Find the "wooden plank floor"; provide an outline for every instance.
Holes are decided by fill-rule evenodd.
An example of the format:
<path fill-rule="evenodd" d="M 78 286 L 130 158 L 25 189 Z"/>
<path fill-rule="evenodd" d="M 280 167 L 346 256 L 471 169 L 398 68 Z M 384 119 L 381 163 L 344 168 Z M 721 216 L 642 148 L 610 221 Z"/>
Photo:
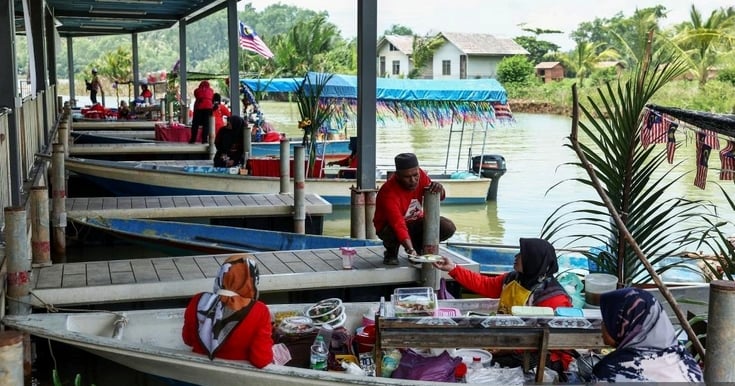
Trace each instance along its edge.
<path fill-rule="evenodd" d="M 32 303 L 36 306 L 51 304 L 55 306 L 100 303 L 140 301 L 189 297 L 198 292 L 211 290 L 214 277 L 223 261 L 232 254 L 208 255 L 58 264 L 33 269 Z M 340 249 L 327 249 L 254 253 L 261 274 L 259 288 L 262 292 L 275 292 L 400 284 L 415 285 L 421 280 L 422 270 L 410 264 L 405 257 L 399 257 L 400 265 L 387 266 L 382 263 L 384 250 L 382 246 L 357 248 L 352 270 L 343 270 Z M 480 265 L 442 247 L 440 253 L 451 255 L 454 261 L 478 272 Z"/>
<path fill-rule="evenodd" d="M 152 154 L 158 155 L 165 154 L 187 154 L 192 155 L 196 154 L 209 155 L 209 145 L 203 144 L 193 144 L 173 142 L 155 143 L 111 143 L 107 144 L 103 143 L 73 144 L 69 145 L 69 155 L 73 157 L 86 157 L 104 155 L 120 155 L 125 154 L 130 155 L 135 154 L 139 155 Z M 207 164 L 211 164 L 211 160 L 207 160 Z"/>
<path fill-rule="evenodd" d="M 75 198 L 66 198 L 67 216 L 72 217 L 107 217 L 130 218 L 168 218 L 191 217 L 231 217 L 254 216 L 287 216 L 293 214 L 293 194 L 246 194 L 232 195 L 162 196 L 110 197 Z M 315 216 L 324 215 L 332 212 L 332 205 L 320 196 L 315 194 L 305 194 L 306 213 Z"/>

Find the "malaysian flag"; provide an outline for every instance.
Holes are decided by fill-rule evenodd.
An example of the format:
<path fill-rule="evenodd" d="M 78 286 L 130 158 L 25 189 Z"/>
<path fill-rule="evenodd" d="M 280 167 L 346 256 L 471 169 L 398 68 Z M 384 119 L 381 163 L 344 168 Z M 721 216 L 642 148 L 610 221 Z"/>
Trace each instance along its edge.
<path fill-rule="evenodd" d="M 492 105 L 495 114 L 495 118 L 500 121 L 504 121 L 509 122 L 513 121 L 513 116 L 509 104 L 502 104 L 498 102 L 493 102 Z"/>
<path fill-rule="evenodd" d="M 678 127 L 678 123 L 673 121 L 669 121 L 669 125 L 667 131 L 667 160 L 669 164 L 673 164 L 674 155 L 676 148 L 676 144 L 675 133 Z"/>
<path fill-rule="evenodd" d="M 720 173 L 720 180 L 733 180 L 735 177 L 735 140 L 729 140 L 725 148 L 720 151 L 720 158 L 722 167 Z"/>
<path fill-rule="evenodd" d="M 238 34 L 239 38 L 239 44 L 241 48 L 252 51 L 268 59 L 273 57 L 274 55 L 261 38 L 256 33 L 253 28 L 252 28 L 239 21 L 239 30 Z"/>
<path fill-rule="evenodd" d="M 661 143 L 665 141 L 666 127 L 664 124 L 664 119 L 663 115 L 655 111 L 649 109 L 646 114 L 644 120 L 641 130 L 641 143 L 644 147 L 654 143 Z"/>
<path fill-rule="evenodd" d="M 704 189 L 706 184 L 706 175 L 708 168 L 708 160 L 710 153 L 712 147 L 705 142 L 705 134 L 699 132 L 698 136 L 696 153 L 697 163 L 696 176 L 693 184 L 701 189 Z"/>

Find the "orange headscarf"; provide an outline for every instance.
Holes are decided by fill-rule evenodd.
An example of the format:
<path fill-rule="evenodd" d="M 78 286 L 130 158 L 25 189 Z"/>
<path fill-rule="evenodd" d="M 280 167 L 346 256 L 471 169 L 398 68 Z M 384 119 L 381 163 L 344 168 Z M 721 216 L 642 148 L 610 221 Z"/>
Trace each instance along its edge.
<path fill-rule="evenodd" d="M 253 301 L 258 299 L 258 292 L 257 288 L 258 276 L 258 270 L 251 255 L 241 254 L 239 255 L 234 255 L 226 259 L 221 269 L 222 274 L 221 279 L 221 288 L 216 292 L 219 296 L 220 300 L 224 306 L 233 310 L 237 311 L 247 306 Z"/>

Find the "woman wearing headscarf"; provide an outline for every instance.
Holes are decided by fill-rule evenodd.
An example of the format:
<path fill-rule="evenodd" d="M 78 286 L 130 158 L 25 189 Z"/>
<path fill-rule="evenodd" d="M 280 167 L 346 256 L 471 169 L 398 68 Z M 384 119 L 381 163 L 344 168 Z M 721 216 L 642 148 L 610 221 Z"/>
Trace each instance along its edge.
<path fill-rule="evenodd" d="M 239 116 L 233 115 L 228 120 L 227 125 L 220 130 L 217 134 L 215 141 L 216 152 L 214 156 L 213 161 L 215 167 L 231 167 L 242 163 L 244 152 L 244 135 L 246 128 L 245 120 Z"/>
<path fill-rule="evenodd" d="M 677 342 L 675 331 L 661 304 L 648 292 L 635 288 L 625 288 L 604 293 L 600 297 L 600 309 L 603 321 L 602 336 L 606 344 L 613 346 L 615 350 L 606 356 L 593 367 L 594 380 L 610 382 L 703 382 L 703 373 L 695 360 L 687 350 Z"/>
<path fill-rule="evenodd" d="M 520 252 L 515 257 L 513 271 L 496 276 L 490 277 L 467 269 L 454 263 L 451 259 L 445 256 L 433 264 L 438 269 L 448 272 L 450 276 L 467 289 L 482 296 L 499 299 L 498 313 L 510 314 L 512 306 L 540 306 L 555 309 L 559 307 L 572 307 L 572 302 L 569 296 L 553 275 L 559 270 L 555 248 L 547 240 L 536 238 L 519 238 Z M 567 352 L 551 351 L 547 366 L 558 371 L 560 377 L 564 377 L 562 370 L 566 370 L 573 357 Z M 519 355 L 512 355 L 512 358 L 507 358 L 500 363 L 505 366 L 514 366 L 516 361 L 523 360 Z M 494 361 L 501 362 L 500 358 L 494 358 Z"/>
<path fill-rule="evenodd" d="M 213 93 L 213 104 L 212 115 L 214 116 L 215 126 L 214 125 L 215 133 L 215 137 L 224 126 L 225 128 L 225 117 L 231 117 L 231 112 L 227 106 L 222 103 L 222 96 L 218 93 Z"/>
<path fill-rule="evenodd" d="M 230 256 L 222 265 L 215 280 L 213 291 L 198 294 L 191 299 L 185 311 L 182 335 L 184 343 L 192 347 L 193 352 L 208 355 L 210 359 L 217 358 L 248 361 L 255 367 L 262 368 L 273 361 L 271 316 L 268 307 L 258 299 L 258 291 L 257 287 L 259 275 L 255 260 L 245 254 Z"/>

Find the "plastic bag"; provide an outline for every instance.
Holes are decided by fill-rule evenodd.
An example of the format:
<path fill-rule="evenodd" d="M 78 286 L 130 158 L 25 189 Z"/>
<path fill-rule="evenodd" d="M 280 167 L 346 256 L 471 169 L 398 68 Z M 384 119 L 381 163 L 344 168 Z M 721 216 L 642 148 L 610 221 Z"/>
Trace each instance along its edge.
<path fill-rule="evenodd" d="M 565 272 L 556 277 L 560 284 L 565 290 L 571 298 L 573 307 L 580 308 L 584 308 L 585 302 L 585 298 L 583 293 L 584 285 L 578 275 L 572 272 Z"/>
<path fill-rule="evenodd" d="M 454 370 L 458 364 L 462 361 L 461 357 L 453 357 L 445 351 L 438 356 L 425 357 L 410 349 L 404 351 L 397 369 L 392 374 L 392 378 L 433 381 L 446 382 L 455 382 Z"/>
<path fill-rule="evenodd" d="M 454 299 L 454 296 L 447 290 L 446 286 L 446 282 L 445 278 L 440 278 L 440 287 L 437 294 L 437 298 L 440 300 Z"/>

